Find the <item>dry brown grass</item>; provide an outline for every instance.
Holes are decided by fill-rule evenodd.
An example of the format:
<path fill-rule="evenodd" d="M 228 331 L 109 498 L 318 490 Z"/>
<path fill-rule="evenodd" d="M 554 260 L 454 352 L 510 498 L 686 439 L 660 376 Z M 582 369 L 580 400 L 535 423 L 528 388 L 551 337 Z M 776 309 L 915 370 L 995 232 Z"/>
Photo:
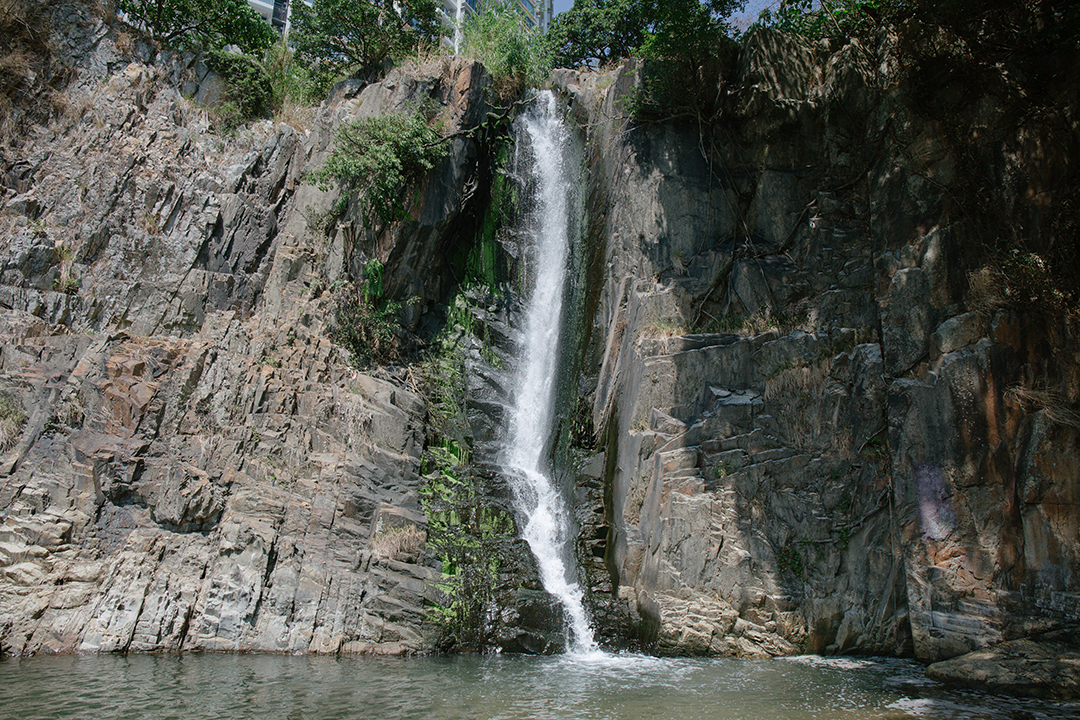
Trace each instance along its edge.
<path fill-rule="evenodd" d="M 5 85 L 16 85 L 32 73 L 35 57 L 25 47 L 16 47 L 5 56 L 0 58 L 0 78 L 4 79 Z M 0 0 L 0 12 L 3 12 L 2 4 L 4 0 Z"/>
<path fill-rule="evenodd" d="M 825 357 L 815 364 L 794 367 L 783 370 L 772 377 L 766 379 L 766 384 L 764 396 L 765 400 L 769 400 L 779 397 L 801 396 L 818 397 L 824 390 L 826 381 L 831 370 L 831 359 Z"/>
<path fill-rule="evenodd" d="M 115 45 L 118 52 L 123 56 L 128 56 L 135 52 L 135 42 L 133 37 L 130 33 L 120 30 L 116 36 Z"/>
<path fill-rule="evenodd" d="M 628 525 L 637 525 L 640 521 L 644 503 L 649 487 L 648 478 L 643 478 L 640 483 L 627 498 L 625 514 L 625 520 Z"/>
<path fill-rule="evenodd" d="M 5 452 L 14 445 L 21 433 L 27 418 L 19 405 L 11 398 L 5 395 L 0 395 L 0 452 Z"/>
<path fill-rule="evenodd" d="M 50 40 L 51 30 L 51 4 L 40 0 L 0 0 L 0 143 L 9 140 L 19 131 L 21 122 L 28 120 L 43 121 L 56 112 L 63 99 L 54 99 L 57 77 L 65 72 L 55 57 Z"/>
<path fill-rule="evenodd" d="M 977 270 L 970 272 L 968 276 L 968 305 L 971 310 L 977 312 L 984 322 L 991 320 L 997 310 L 1005 306 L 1007 302 L 1007 283 L 1001 272 L 989 266 L 985 266 Z"/>
<path fill-rule="evenodd" d="M 370 539 L 369 547 L 373 555 L 397 561 L 402 561 L 417 554 L 426 541 L 427 533 L 412 523 L 400 526 L 383 529 Z"/>
<path fill-rule="evenodd" d="M 1027 411 L 1032 412 L 1041 410 L 1052 423 L 1062 426 L 1080 430 L 1080 415 L 1068 401 L 1058 393 L 1042 388 L 1028 388 L 1018 385 L 1006 389 L 1006 398 L 1014 401 Z"/>
<path fill-rule="evenodd" d="M 742 333 L 748 336 L 755 336 L 771 330 L 777 330 L 782 332 L 784 328 L 779 318 L 773 315 L 769 309 L 765 309 L 744 318 L 741 327 Z"/>
<path fill-rule="evenodd" d="M 450 74 L 453 57 L 441 48 L 433 50 L 427 50 L 405 60 L 400 64 L 403 71 L 410 75 L 417 76 L 427 75 L 448 78 Z"/>
<path fill-rule="evenodd" d="M 299 131 L 304 132 L 312 128 L 317 108 L 287 98 L 282 101 L 281 107 L 275 114 L 274 119 L 278 122 L 283 123 Z"/>

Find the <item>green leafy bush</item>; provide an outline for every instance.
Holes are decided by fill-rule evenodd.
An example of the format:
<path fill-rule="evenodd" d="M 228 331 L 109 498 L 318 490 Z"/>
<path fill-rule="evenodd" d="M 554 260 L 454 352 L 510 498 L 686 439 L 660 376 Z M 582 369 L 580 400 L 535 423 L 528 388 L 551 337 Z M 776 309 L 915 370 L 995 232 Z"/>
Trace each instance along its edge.
<path fill-rule="evenodd" d="M 520 95 L 524 89 L 540 85 L 547 77 L 551 69 L 550 52 L 541 35 L 525 26 L 516 5 L 500 0 L 488 0 L 482 7 L 481 12 L 468 17 L 462 29 L 461 55 L 480 61 L 493 77 L 495 93 L 504 101 Z"/>
<path fill-rule="evenodd" d="M 421 489 L 421 501 L 429 526 L 428 545 L 441 563 L 442 575 L 437 587 L 442 595 L 432 614 L 443 630 L 442 647 L 448 649 L 481 652 L 489 649 L 489 636 L 497 618 L 494 611 L 500 573 L 509 563 L 504 554 L 515 533 L 515 524 L 509 513 L 486 502 L 478 487 L 478 481 L 469 468 L 469 449 L 457 442 L 443 438 L 429 445 L 423 461 L 424 483 Z"/>
<path fill-rule="evenodd" d="M 335 146 L 329 158 L 309 178 L 322 189 L 329 190 L 334 182 L 339 182 L 344 190 L 361 193 L 364 213 L 369 220 L 374 217 L 385 223 L 406 217 L 406 209 L 401 197 L 406 185 L 432 169 L 446 154 L 445 142 L 434 128 L 429 125 L 423 113 L 418 111 L 405 114 L 390 114 L 362 119 L 341 127 L 337 132 Z"/>
<path fill-rule="evenodd" d="M 217 50 L 211 50 L 205 55 L 207 65 L 223 77 L 227 85 L 230 102 L 218 110 L 227 127 L 234 127 L 252 118 L 266 116 L 271 112 L 273 101 L 273 87 L 266 71 L 255 59 L 249 56 Z"/>
<path fill-rule="evenodd" d="M 776 558 L 777 560 L 777 567 L 780 572 L 797 576 L 801 576 L 803 571 L 803 564 L 801 555 L 798 549 L 792 545 L 786 545 L 778 550 Z"/>
<path fill-rule="evenodd" d="M 132 23 L 145 29 L 157 41 L 168 46 L 184 46 L 197 45 L 217 50 L 233 43 L 247 53 L 256 53 L 266 49 L 278 38 L 277 32 L 244 0 L 119 0 L 118 7 Z"/>

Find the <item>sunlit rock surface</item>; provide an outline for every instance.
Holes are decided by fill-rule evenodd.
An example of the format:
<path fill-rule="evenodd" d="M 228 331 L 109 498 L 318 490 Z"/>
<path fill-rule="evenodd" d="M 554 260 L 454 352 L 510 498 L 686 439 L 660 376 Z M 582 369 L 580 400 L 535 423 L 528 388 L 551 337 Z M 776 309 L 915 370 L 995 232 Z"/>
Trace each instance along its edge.
<path fill-rule="evenodd" d="M 75 6 L 72 36 L 92 38 L 68 59 L 75 66 L 69 110 L 6 148 L 3 163 L 0 388 L 26 419 L 3 449 L 0 495 L 0 635 L 5 653 L 182 650 L 405 653 L 431 650 L 434 638 L 425 606 L 439 577 L 438 563 L 417 548 L 384 553 L 374 539 L 385 528 L 426 524 L 417 499 L 426 407 L 405 376 L 358 373 L 327 337 L 333 282 L 347 278 L 363 223 L 353 207 L 325 234 L 311 227 L 311 217 L 337 204 L 338 196 L 302 183 L 302 174 L 325 156 L 333 130 L 342 121 L 411 107 L 423 96 L 439 102 L 450 130 L 472 127 L 485 114 L 483 68 L 451 61 L 391 74 L 379 84 L 345 83 L 316 115 L 308 132 L 262 120 L 226 136 L 211 130 L 207 110 L 180 95 L 180 87 L 192 77 L 193 57 L 132 55 L 119 34 Z M 393 247 L 373 251 L 421 300 L 439 291 L 439 248 L 460 210 L 475 148 L 463 138 L 416 196 L 415 220 L 397 226 Z"/>

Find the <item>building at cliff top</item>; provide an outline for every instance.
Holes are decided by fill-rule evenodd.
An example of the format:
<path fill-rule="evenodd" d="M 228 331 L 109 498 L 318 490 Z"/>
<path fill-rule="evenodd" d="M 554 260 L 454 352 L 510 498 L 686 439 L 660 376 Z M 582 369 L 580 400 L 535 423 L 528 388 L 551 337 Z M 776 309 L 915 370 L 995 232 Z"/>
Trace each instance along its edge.
<path fill-rule="evenodd" d="M 287 27 L 289 16 L 289 0 L 248 0 L 248 4 L 259 13 L 276 28 L 282 30 Z"/>

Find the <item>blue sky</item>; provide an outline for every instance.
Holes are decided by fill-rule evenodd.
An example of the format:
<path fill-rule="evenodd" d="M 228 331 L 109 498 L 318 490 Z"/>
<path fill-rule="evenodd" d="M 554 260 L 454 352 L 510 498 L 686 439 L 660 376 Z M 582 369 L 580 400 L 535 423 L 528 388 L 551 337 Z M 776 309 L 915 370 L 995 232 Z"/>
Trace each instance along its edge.
<path fill-rule="evenodd" d="M 749 0 L 744 12 L 735 16 L 736 24 L 740 25 L 741 21 L 747 24 L 755 19 L 762 9 L 773 4 L 777 4 L 776 0 Z M 556 15 L 571 8 L 573 4 L 573 0 L 554 0 L 554 12 Z"/>

